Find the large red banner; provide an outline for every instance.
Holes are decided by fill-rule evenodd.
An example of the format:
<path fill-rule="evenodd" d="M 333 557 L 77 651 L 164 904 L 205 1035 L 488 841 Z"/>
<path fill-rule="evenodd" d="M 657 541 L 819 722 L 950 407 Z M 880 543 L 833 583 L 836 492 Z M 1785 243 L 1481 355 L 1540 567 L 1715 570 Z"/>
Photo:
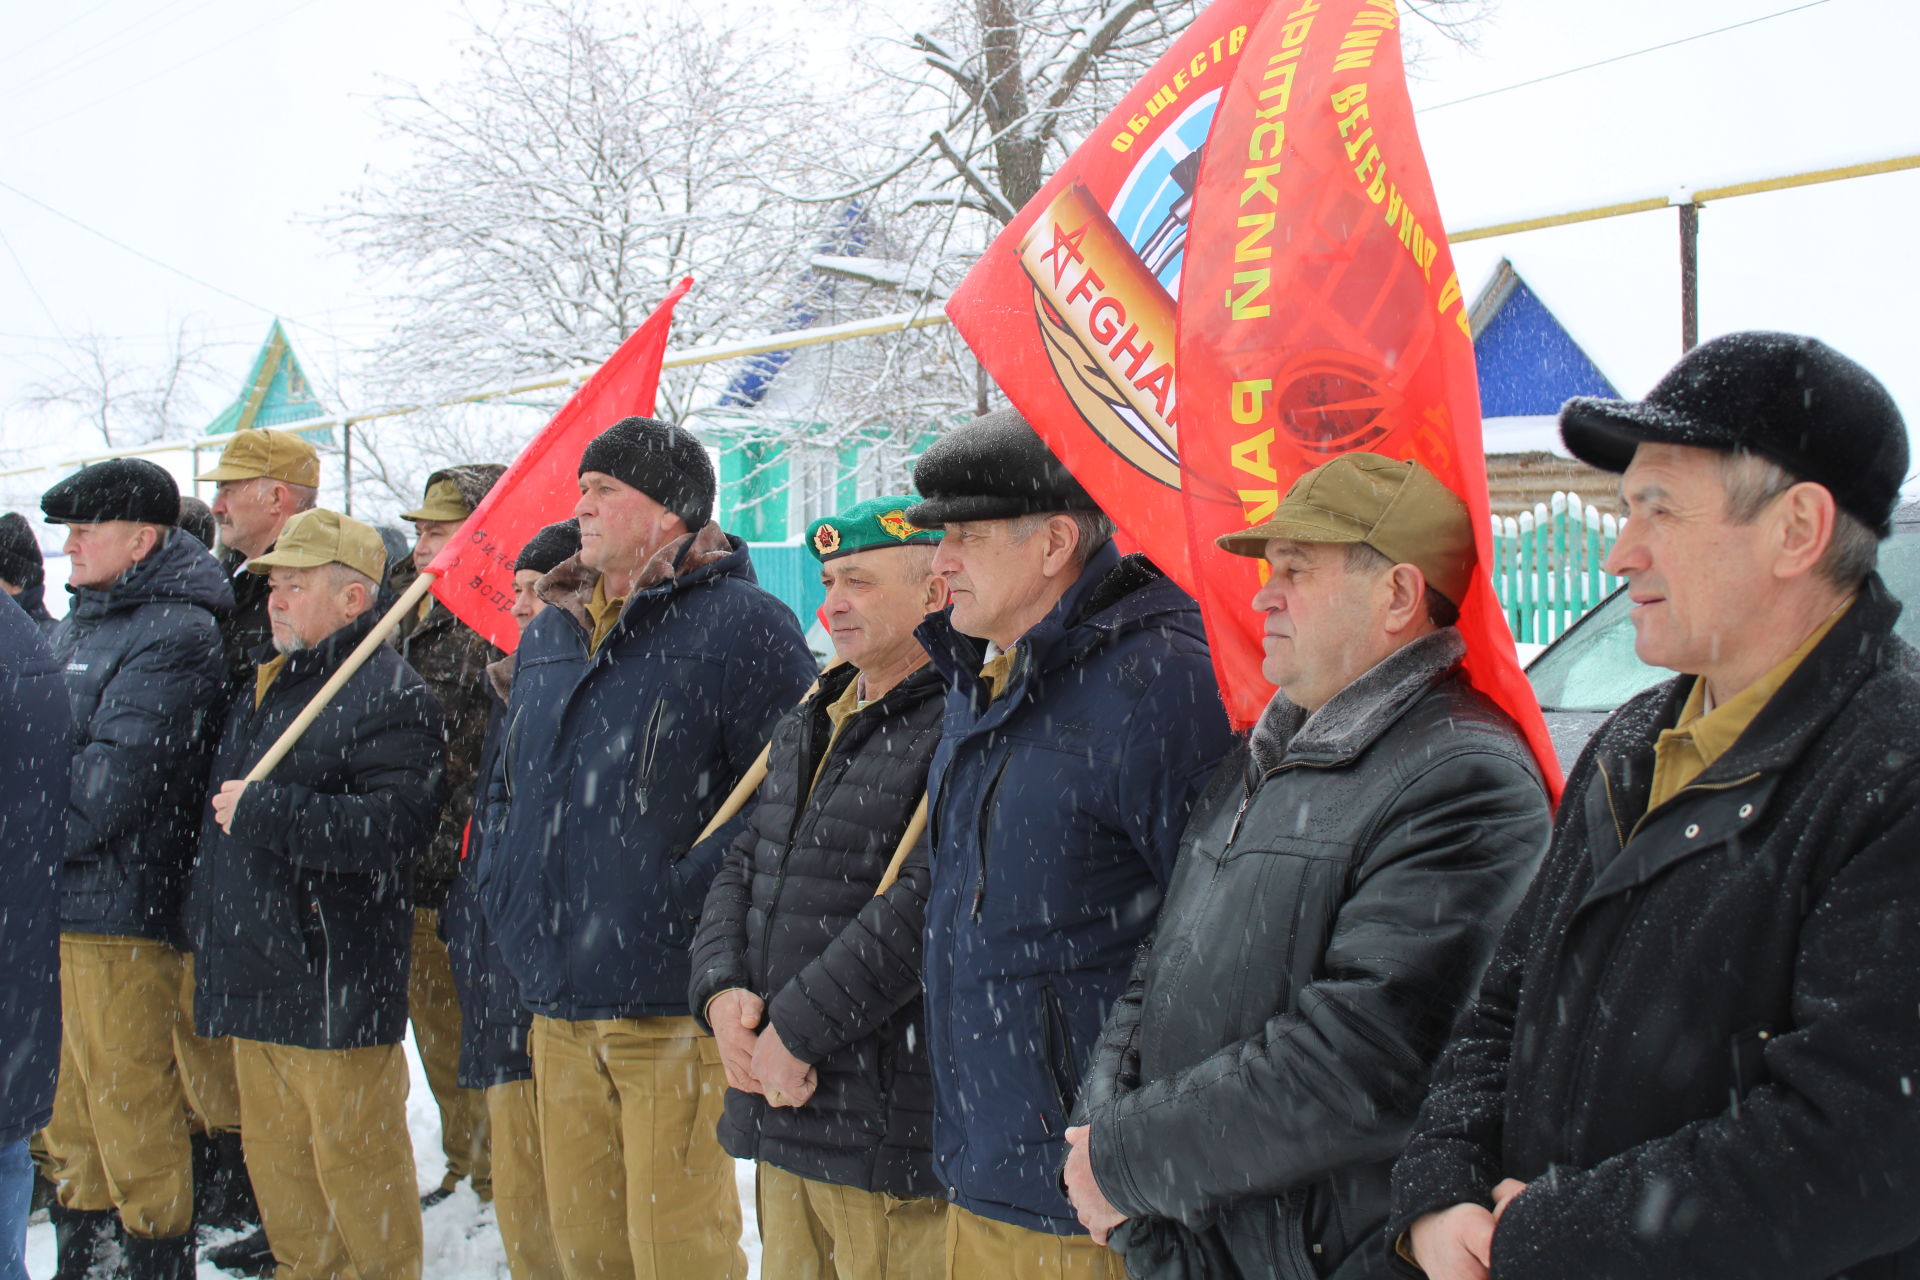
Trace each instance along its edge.
<path fill-rule="evenodd" d="M 1256 26 L 1216 118 L 1200 169 L 1190 239 L 1211 251 L 1187 255 L 1178 328 L 1183 493 L 1193 562 L 1204 566 L 1198 595 L 1231 715 L 1242 724 L 1257 716 L 1271 690 L 1259 676 L 1261 619 L 1247 607 L 1266 568 L 1258 560 L 1209 554 L 1214 537 L 1266 521 L 1294 478 L 1341 453 L 1358 449 L 1424 463 L 1474 511 L 1480 565 L 1460 609 L 1469 673 L 1525 730 L 1557 794 L 1559 774 L 1545 726 L 1492 591 L 1489 510 L 1473 351 L 1466 304 L 1452 263 L 1407 94 L 1394 0 L 1282 0 Z"/>
<path fill-rule="evenodd" d="M 511 616 L 514 561 L 527 540 L 544 526 L 568 518 L 578 498 L 577 468 L 587 443 L 621 417 L 652 415 L 674 306 L 694 284 L 690 277 L 681 280 L 632 334 L 526 446 L 463 525 L 459 536 L 445 547 L 428 568 L 438 577 L 430 589 L 460 620 L 501 649 L 512 653 L 518 645 L 519 630 Z"/>
<path fill-rule="evenodd" d="M 1215 0 L 1001 234 L 948 302 L 946 311 L 974 353 L 1021 412 L 1125 533 L 1190 593 L 1197 585 L 1188 554 L 1180 490 L 1178 381 L 1175 374 L 1176 305 L 1201 146 L 1250 32 L 1267 6 L 1260 0 Z"/>
<path fill-rule="evenodd" d="M 1406 96 L 1394 0 L 1216 0 L 997 239 L 948 304 L 948 314 L 997 383 L 1126 533 L 1202 604 L 1223 696 L 1236 725 L 1251 725 L 1273 692 L 1261 675 L 1260 617 L 1250 608 L 1265 566 L 1218 550 L 1215 536 L 1264 521 L 1297 476 L 1341 452 L 1361 449 L 1424 462 L 1470 504 L 1483 566 L 1492 564 L 1485 475 L 1470 329 Z M 1557 794 L 1559 773 L 1542 720 L 1483 570 L 1461 603 L 1468 671 L 1521 724 Z"/>

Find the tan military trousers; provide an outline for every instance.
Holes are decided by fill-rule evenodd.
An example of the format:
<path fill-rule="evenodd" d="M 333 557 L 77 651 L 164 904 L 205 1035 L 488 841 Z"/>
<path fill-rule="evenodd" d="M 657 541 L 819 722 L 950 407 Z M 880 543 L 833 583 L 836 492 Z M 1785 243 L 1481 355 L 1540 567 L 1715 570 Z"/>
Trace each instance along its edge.
<path fill-rule="evenodd" d="M 563 1274 L 570 1280 L 606 1277 L 631 1280 L 745 1280 L 746 1260 L 740 1242 L 742 1222 L 732 1160 L 720 1149 L 715 1134 L 725 1087 L 716 1044 L 691 1017 L 561 1021 L 535 1016 L 532 1043 L 548 1201 Z"/>
<path fill-rule="evenodd" d="M 957 1206 L 950 1206 L 946 1216 L 946 1275 L 953 1280 L 1069 1280 L 1126 1280 L 1125 1266 L 1120 1256 L 1084 1235 L 1058 1236 L 981 1217 Z"/>
<path fill-rule="evenodd" d="M 802 1177 L 763 1162 L 756 1165 L 756 1204 L 762 1247 L 761 1280 L 942 1280 L 945 1276 L 945 1202 L 937 1199 L 902 1199 Z"/>
<path fill-rule="evenodd" d="M 193 1016 L 195 983 L 193 954 L 185 953 L 183 959 L 180 998 L 181 1018 L 173 1034 L 174 1048 L 194 1132 L 209 1133 L 238 1131 L 240 1122 L 238 1088 L 234 1072 L 232 1043 L 229 1037 L 206 1038 L 195 1034 Z"/>
<path fill-rule="evenodd" d="M 417 1280 L 422 1271 L 422 1227 L 412 1147 L 407 1125 L 408 1073 L 401 1045 L 344 1050 L 314 1050 L 233 1038 L 241 1108 L 244 1152 L 266 1231 L 278 1263 L 277 1280 Z"/>
<path fill-rule="evenodd" d="M 63 1029 L 60 1068 L 53 1115 L 45 1134 L 62 1206 L 82 1210 L 116 1209 L 130 1234 L 152 1238 L 176 1237 L 190 1230 L 192 1215 L 192 1173 L 186 1101 L 174 1055 L 183 955 L 162 943 L 136 938 L 63 932 L 60 942 Z"/>
<path fill-rule="evenodd" d="M 561 1273 L 547 1203 L 534 1081 L 525 1080 L 492 1086 L 484 1091 L 490 1119 L 495 1214 L 512 1280 L 559 1280 Z"/>
<path fill-rule="evenodd" d="M 442 1148 L 446 1163 L 442 1186 L 450 1190 L 462 1180 L 468 1180 L 483 1201 L 493 1194 L 487 1138 L 487 1105 L 482 1091 L 462 1089 L 456 1083 L 462 1022 L 447 949 L 437 932 L 438 910 L 416 909 L 412 943 L 412 959 L 409 977 L 409 1016 L 416 1045 L 441 1121 Z"/>

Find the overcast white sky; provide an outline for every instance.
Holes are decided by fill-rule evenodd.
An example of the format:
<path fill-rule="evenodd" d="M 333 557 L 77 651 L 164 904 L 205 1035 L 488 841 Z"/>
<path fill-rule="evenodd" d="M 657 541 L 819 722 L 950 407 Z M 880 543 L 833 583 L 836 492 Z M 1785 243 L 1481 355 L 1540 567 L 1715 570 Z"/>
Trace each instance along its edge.
<path fill-rule="evenodd" d="M 369 162 L 397 162 L 372 110 L 384 76 L 431 85 L 457 73 L 466 18 L 446 0 L 79 0 L 58 6 L 5 0 L 0 15 L 0 361 L 0 468 L 88 441 L 14 402 L 62 341 L 87 329 L 159 345 L 171 322 L 187 317 L 211 334 L 235 388 L 273 313 L 285 318 L 308 371 L 324 391 L 378 324 L 377 297 L 311 220 L 340 205 Z M 1504 0 L 1471 52 L 1433 43 L 1413 91 L 1444 217 L 1456 228 L 1848 162 L 1920 153 L 1913 60 L 1920 43 L 1920 9 L 1905 0 Z M 1909 211 L 1920 206 L 1920 171 L 1713 204 L 1702 213 L 1702 335 L 1765 326 L 1815 333 L 1866 364 L 1890 385 L 1910 419 L 1920 412 L 1920 367 L 1912 358 L 1920 259 L 1909 246 Z M 1457 246 L 1456 257 L 1469 296 L 1508 255 L 1625 395 L 1641 395 L 1679 353 L 1677 214 L 1666 212 Z M 1799 6 L 1800 12 L 1460 105 L 1441 104 Z M 195 283 L 100 239 L 35 200 L 205 283 Z"/>

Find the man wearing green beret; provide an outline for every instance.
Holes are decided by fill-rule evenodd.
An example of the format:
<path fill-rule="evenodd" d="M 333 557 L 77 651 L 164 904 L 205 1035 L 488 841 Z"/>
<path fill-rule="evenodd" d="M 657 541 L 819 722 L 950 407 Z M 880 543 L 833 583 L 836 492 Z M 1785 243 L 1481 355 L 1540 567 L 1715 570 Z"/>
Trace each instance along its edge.
<path fill-rule="evenodd" d="M 492 1196 L 484 1094 L 457 1086 L 461 1016 L 447 950 L 440 933 L 440 916 L 457 873 L 473 804 L 476 769 L 491 709 L 486 667 L 504 655 L 430 595 L 399 626 L 399 651 L 438 698 L 446 718 L 448 797 L 435 837 L 416 870 L 413 957 L 409 985 L 409 1012 L 415 1040 L 440 1117 L 445 1171 L 438 1187 L 424 1197 L 429 1206 L 445 1199 L 464 1178 L 484 1201 Z M 417 528 L 413 567 L 424 572 L 441 550 L 458 537 L 468 518 L 505 470 L 501 464 L 470 464 L 446 468 L 429 475 L 420 506 L 401 515 Z"/>
<path fill-rule="evenodd" d="M 946 605 L 946 585 L 931 569 L 939 533 L 907 522 L 905 495 L 875 498 L 813 523 L 806 534 L 827 591 L 824 618 L 839 658 L 806 702 L 778 722 L 750 823 L 730 847 L 709 893 L 694 945 L 690 1005 L 718 1038 L 729 1087 L 718 1137 L 729 1155 L 758 1161 L 757 1214 L 766 1277 L 942 1277 L 945 1205 L 930 1163 L 931 1094 L 918 975 L 927 878 L 923 802 L 927 769 L 940 735 L 943 685 L 913 633 L 925 615 Z"/>
<path fill-rule="evenodd" d="M 429 688 L 392 648 L 381 646 L 336 691 L 290 752 L 263 781 L 246 781 L 248 773 L 368 635 L 379 616 L 374 606 L 388 557 L 377 530 L 332 511 L 314 508 L 290 519 L 271 552 L 250 560 L 248 570 L 269 577 L 273 656 L 256 667 L 253 689 L 230 707 L 211 775 L 218 783 L 201 835 L 185 913 L 196 956 L 195 1018 L 200 1035 L 232 1037 L 246 1158 L 280 1279 L 419 1277 L 422 1245 L 420 1207 L 406 1116 L 408 1074 L 403 1053 L 415 867 L 435 828 L 445 796 L 442 714 Z"/>

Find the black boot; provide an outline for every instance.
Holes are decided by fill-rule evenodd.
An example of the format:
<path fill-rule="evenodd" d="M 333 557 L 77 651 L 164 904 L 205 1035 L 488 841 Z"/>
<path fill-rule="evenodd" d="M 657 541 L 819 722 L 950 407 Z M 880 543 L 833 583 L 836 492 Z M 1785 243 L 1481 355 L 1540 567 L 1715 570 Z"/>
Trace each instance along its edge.
<path fill-rule="evenodd" d="M 34 1173 L 30 1211 L 30 1216 L 48 1213 L 57 1202 L 58 1184 L 46 1177 L 36 1165 Z"/>
<path fill-rule="evenodd" d="M 196 1272 L 195 1237 L 190 1233 L 174 1237 L 148 1238 L 126 1235 L 123 1245 L 128 1264 L 126 1273 L 130 1280 L 192 1280 Z"/>
<path fill-rule="evenodd" d="M 275 1271 L 277 1264 L 264 1229 L 208 1252 L 205 1259 L 224 1271 L 248 1276 L 269 1276 Z"/>
<path fill-rule="evenodd" d="M 74 1210 L 55 1203 L 49 1211 L 55 1229 L 57 1248 L 57 1269 L 54 1280 L 99 1280 L 126 1275 L 120 1243 L 123 1234 L 116 1210 Z"/>
<path fill-rule="evenodd" d="M 245 1165 L 241 1136 L 236 1131 L 193 1136 L 195 1203 L 195 1221 L 202 1227 L 221 1230 L 236 1230 L 259 1227 L 258 1207 Z"/>

